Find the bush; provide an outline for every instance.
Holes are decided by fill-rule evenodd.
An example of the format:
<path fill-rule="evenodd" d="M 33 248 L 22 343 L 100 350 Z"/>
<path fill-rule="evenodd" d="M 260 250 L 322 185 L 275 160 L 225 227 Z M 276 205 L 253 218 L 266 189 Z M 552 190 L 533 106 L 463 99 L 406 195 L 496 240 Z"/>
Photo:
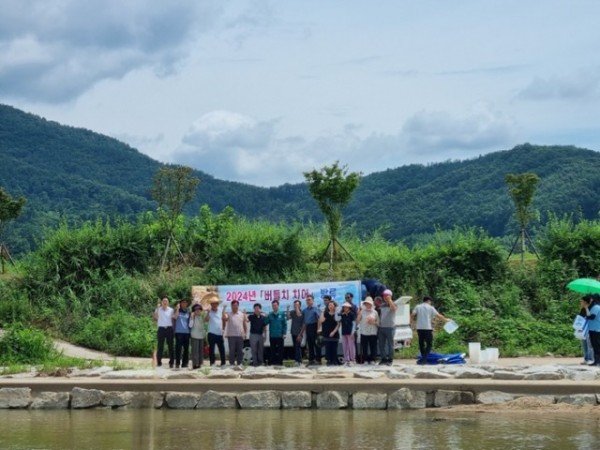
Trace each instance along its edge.
<path fill-rule="evenodd" d="M 419 251 L 419 257 L 426 280 L 442 271 L 447 274 L 459 277 L 469 281 L 484 283 L 503 280 L 507 271 L 506 256 L 500 245 L 493 239 L 480 230 L 470 229 L 466 230 L 454 230 L 452 234 L 445 233 L 440 235 L 440 239 L 434 241 Z"/>
<path fill-rule="evenodd" d="M 26 328 L 19 324 L 14 324 L 5 330 L 5 334 L 0 339 L 0 362 L 3 364 L 38 364 L 49 360 L 58 355 L 54 348 L 52 340 L 40 330 Z"/>
<path fill-rule="evenodd" d="M 210 272 L 215 278 L 215 282 L 226 282 L 223 277 L 235 277 L 235 274 L 243 274 L 246 282 L 257 281 L 277 281 L 287 273 L 304 267 L 306 263 L 300 242 L 299 230 L 291 230 L 282 225 L 276 225 L 265 222 L 252 222 L 240 220 L 213 246 L 210 266 Z"/>
<path fill-rule="evenodd" d="M 142 311 L 138 316 L 122 310 L 100 317 L 92 317 L 87 320 L 80 331 L 73 336 L 76 343 L 92 349 L 108 352 L 114 355 L 151 357 L 154 346 L 154 327 L 151 319 L 146 311 Z"/>
<path fill-rule="evenodd" d="M 552 218 L 543 230 L 539 244 L 539 249 L 544 260 L 548 262 L 559 261 L 563 263 L 562 267 L 575 271 L 579 277 L 595 277 L 600 275 L 600 222 L 584 220 L 575 224 L 572 217 L 562 219 Z"/>
<path fill-rule="evenodd" d="M 25 290 L 23 289 L 13 280 L 4 282 L 0 280 L 0 326 L 5 326 L 19 321 L 32 316 L 28 298 Z"/>
<path fill-rule="evenodd" d="M 119 223 L 114 226 L 98 221 L 94 223 L 87 223 L 76 229 L 64 225 L 49 236 L 40 250 L 30 257 L 26 264 L 27 275 L 25 281 L 31 292 L 39 295 L 72 290 L 80 293 L 88 285 L 102 282 L 116 273 L 134 274 L 147 272 L 158 260 L 157 238 L 150 232 L 151 228 L 140 224 Z"/>

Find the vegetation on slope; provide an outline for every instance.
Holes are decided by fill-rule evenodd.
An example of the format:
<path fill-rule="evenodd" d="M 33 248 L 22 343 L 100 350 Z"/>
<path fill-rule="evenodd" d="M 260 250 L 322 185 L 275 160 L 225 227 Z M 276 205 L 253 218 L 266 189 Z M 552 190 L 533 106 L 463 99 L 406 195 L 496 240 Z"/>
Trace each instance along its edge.
<path fill-rule="evenodd" d="M 0 325 L 22 322 L 44 328 L 77 343 L 122 355 L 150 356 L 154 343 L 154 327 L 149 317 L 159 295 L 165 292 L 173 299 L 189 296 L 191 285 L 203 284 L 317 281 L 327 278 L 327 268 L 314 263 L 327 244 L 327 232 L 320 226 L 302 228 L 243 219 L 228 209 L 215 215 L 206 207 L 192 219 L 180 218 L 174 233 L 184 252 L 185 264 L 173 252 L 170 270 L 160 274 L 158 268 L 162 248 L 157 237 L 163 230 L 151 213 L 133 224 L 125 222 L 110 224 L 98 221 L 74 228 L 63 226 L 46 240 L 40 249 L 21 261 L 17 272 L 0 280 Z M 440 234 L 429 244 L 410 248 L 401 244 L 392 244 L 376 234 L 366 239 L 353 234 L 344 236 L 341 240 L 358 261 L 358 265 L 348 261 L 340 266 L 334 276 L 349 279 L 377 277 L 393 289 L 396 295 L 407 294 L 417 299 L 424 294 L 432 294 L 440 310 L 457 320 L 462 327 L 454 334 L 438 333 L 435 346 L 441 351 L 465 351 L 467 341 L 480 341 L 486 345 L 500 347 L 502 355 L 537 354 L 577 355 L 580 343 L 572 336 L 571 321 L 578 311 L 577 296 L 564 291 L 565 282 L 578 276 L 596 276 L 600 271 L 600 221 L 585 221 L 575 224 L 569 219 L 553 219 L 537 238 L 542 258 L 536 266 L 509 266 L 503 246 L 481 230 L 465 229 Z"/>

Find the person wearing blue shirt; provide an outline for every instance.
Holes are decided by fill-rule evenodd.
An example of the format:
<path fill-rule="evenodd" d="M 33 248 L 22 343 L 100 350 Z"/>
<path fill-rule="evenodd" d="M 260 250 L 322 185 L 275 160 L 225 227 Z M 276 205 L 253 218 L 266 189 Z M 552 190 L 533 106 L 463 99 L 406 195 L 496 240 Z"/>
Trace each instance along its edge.
<path fill-rule="evenodd" d="M 304 323 L 301 331 L 297 338 L 300 343 L 305 332 L 306 334 L 306 343 L 308 348 L 309 358 L 308 365 L 321 364 L 321 349 L 317 344 L 318 321 L 320 317 L 320 311 L 314 304 L 314 297 L 311 295 L 307 295 L 306 302 L 307 306 L 303 311 L 304 319 Z"/>
<path fill-rule="evenodd" d="M 588 324 L 588 330 L 590 339 L 594 353 L 594 366 L 600 366 L 600 305 L 594 295 L 587 295 L 582 298 L 581 306 L 585 311 Z"/>
<path fill-rule="evenodd" d="M 187 299 L 182 299 L 177 305 L 173 317 L 175 321 L 175 367 L 180 369 L 180 362 L 182 368 L 188 368 L 189 358 L 190 327 L 189 326 L 190 312 L 187 307 L 189 303 Z"/>

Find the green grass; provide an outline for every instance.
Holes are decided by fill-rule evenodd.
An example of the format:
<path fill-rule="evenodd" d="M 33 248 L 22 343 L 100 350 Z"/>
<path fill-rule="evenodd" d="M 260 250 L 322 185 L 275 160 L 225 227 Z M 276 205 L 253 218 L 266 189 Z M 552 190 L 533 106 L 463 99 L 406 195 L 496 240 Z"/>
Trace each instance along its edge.
<path fill-rule="evenodd" d="M 18 363 L 10 363 L 0 368 L 0 375 L 11 375 L 29 372 L 34 368 L 38 374 L 49 376 L 66 374 L 69 368 L 70 369 L 76 368 L 81 370 L 94 368 L 103 365 L 103 362 L 98 360 L 90 360 L 79 358 L 70 357 L 59 355 L 38 364 L 31 365 Z"/>

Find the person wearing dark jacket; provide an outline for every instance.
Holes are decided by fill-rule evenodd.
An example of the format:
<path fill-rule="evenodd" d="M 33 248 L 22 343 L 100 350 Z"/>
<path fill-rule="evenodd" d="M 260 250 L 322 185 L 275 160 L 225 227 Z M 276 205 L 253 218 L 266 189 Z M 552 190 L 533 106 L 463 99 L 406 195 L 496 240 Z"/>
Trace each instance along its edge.
<path fill-rule="evenodd" d="M 339 361 L 337 355 L 337 350 L 339 339 L 339 333 L 340 323 L 336 313 L 336 309 L 337 305 L 334 301 L 330 301 L 327 305 L 327 309 L 321 314 L 319 321 L 323 338 L 325 345 L 327 365 L 329 366 L 334 365 L 339 365 Z"/>

